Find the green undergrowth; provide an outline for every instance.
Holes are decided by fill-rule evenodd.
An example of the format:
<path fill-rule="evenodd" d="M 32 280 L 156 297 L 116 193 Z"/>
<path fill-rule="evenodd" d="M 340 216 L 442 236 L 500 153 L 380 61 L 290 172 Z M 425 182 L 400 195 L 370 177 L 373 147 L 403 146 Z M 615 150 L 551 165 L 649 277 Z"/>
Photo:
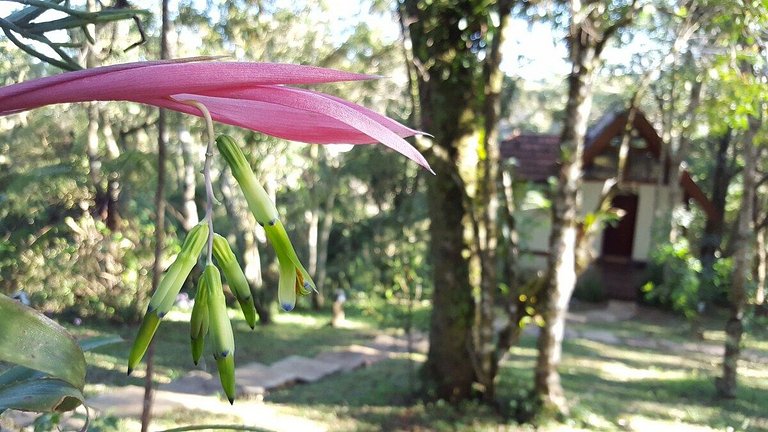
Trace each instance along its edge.
<path fill-rule="evenodd" d="M 302 417 L 319 423 L 334 431 L 415 430 L 443 431 L 550 430 L 584 430 L 607 431 L 638 430 L 676 431 L 690 429 L 768 431 L 765 397 L 768 392 L 768 370 L 765 331 L 755 331 L 746 339 L 745 348 L 763 357 L 758 361 L 743 360 L 740 365 L 739 397 L 730 401 L 715 398 L 714 377 L 720 374 L 721 357 L 705 350 L 696 351 L 698 341 L 690 338 L 684 321 L 667 314 L 642 309 L 636 320 L 611 323 L 569 323 L 570 328 L 583 334 L 590 331 L 609 332 L 623 340 L 668 341 L 653 348 L 639 348 L 619 343 L 609 344 L 586 339 L 568 339 L 565 343 L 561 370 L 562 382 L 571 405 L 571 414 L 564 424 L 541 420 L 537 423 L 521 425 L 514 420 L 530 409 L 530 392 L 536 353 L 534 337 L 525 335 L 503 364 L 497 392 L 497 405 L 493 408 L 473 402 L 454 407 L 444 403 L 426 403 L 419 399 L 419 370 L 425 356 L 404 354 L 351 372 L 335 374 L 311 384 L 301 384 L 268 393 L 263 400 L 282 414 Z M 342 328 L 330 328 L 330 312 L 299 311 L 277 315 L 275 325 L 250 330 L 240 318 L 235 319 L 238 364 L 256 361 L 268 364 L 290 355 L 310 356 L 338 347 L 369 342 L 378 332 L 401 333 L 404 309 L 396 305 L 376 313 L 362 304 L 347 308 L 347 321 Z M 101 348 L 87 355 L 89 365 L 88 380 L 91 391 L 102 390 L 100 386 L 142 385 L 141 377 L 125 377 L 125 357 L 136 328 L 100 323 L 69 327 L 79 337 L 116 332 L 126 339 L 126 343 Z M 169 321 L 162 324 L 157 334 L 157 375 L 159 381 L 170 381 L 193 369 L 189 353 L 188 323 L 181 321 Z M 715 316 L 705 322 L 705 345 L 718 346 L 722 343 L 721 317 Z M 428 317 L 427 308 L 418 307 L 410 320 L 412 328 L 421 329 Z M 200 423 L 217 422 L 218 416 L 207 418 L 202 413 Z M 214 367 L 210 359 L 204 368 L 213 373 Z M 684 351 L 674 348 L 675 344 L 688 346 Z M 173 424 L 172 417 L 165 424 Z"/>

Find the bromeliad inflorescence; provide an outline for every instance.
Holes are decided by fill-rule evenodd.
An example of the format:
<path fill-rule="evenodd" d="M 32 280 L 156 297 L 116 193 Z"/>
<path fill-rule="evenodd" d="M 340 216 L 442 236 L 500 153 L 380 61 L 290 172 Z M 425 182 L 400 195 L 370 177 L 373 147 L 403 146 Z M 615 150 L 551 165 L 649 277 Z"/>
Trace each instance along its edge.
<path fill-rule="evenodd" d="M 255 328 L 256 312 L 254 302 L 248 282 L 227 240 L 213 230 L 212 211 L 213 197 L 210 172 L 213 126 L 207 108 L 195 101 L 188 101 L 202 111 L 208 127 L 209 145 L 203 170 L 207 195 L 205 220 L 190 230 L 176 259 L 164 276 L 157 290 L 153 295 L 129 356 L 128 373 L 140 362 L 159 325 L 160 321 L 169 311 L 184 282 L 207 244 L 206 265 L 199 281 L 190 323 L 190 336 L 193 361 L 196 365 L 203 353 L 206 336 L 210 333 L 221 384 L 230 402 L 234 402 L 235 392 L 234 358 L 235 346 L 233 332 L 227 311 L 221 278 L 222 271 L 232 293 L 240 305 L 246 320 L 251 328 Z M 315 289 L 310 277 L 301 263 L 279 218 L 277 208 L 257 180 L 241 149 L 231 137 L 222 134 L 215 141 L 220 153 L 225 159 L 238 183 L 257 222 L 263 226 L 278 258 L 280 270 L 278 298 L 283 309 L 289 311 L 293 309 L 298 295 L 306 295 Z"/>
<path fill-rule="evenodd" d="M 257 222 L 262 225 L 279 261 L 278 301 L 285 311 L 294 309 L 297 296 L 309 294 L 314 288 L 314 283 L 295 252 L 274 204 L 256 178 L 242 151 L 232 137 L 220 136 L 214 140 L 213 120 L 254 130 L 285 139 L 321 144 L 339 143 L 360 144 L 379 142 L 399 152 L 430 171 L 429 165 L 422 155 L 402 138 L 419 133 L 371 110 L 329 95 L 286 86 L 370 79 L 375 77 L 308 66 L 265 63 L 212 62 L 211 58 L 129 63 L 65 73 L 0 88 L 0 117 L 47 105 L 61 103 L 117 100 L 138 102 L 200 116 L 206 119 L 208 141 L 204 169 L 207 202 L 205 220 L 189 231 L 179 254 L 164 275 L 150 302 L 129 355 L 128 370 L 129 375 L 143 357 L 163 317 L 169 312 L 182 286 L 204 250 L 207 263 L 199 283 L 191 318 L 190 335 L 193 360 L 196 365 L 202 356 L 206 335 L 210 334 L 222 386 L 231 403 L 235 396 L 234 355 L 235 346 L 231 324 L 227 314 L 221 278 L 222 272 L 250 327 L 255 327 L 256 311 L 248 283 L 226 239 L 215 233 L 212 218 L 213 196 L 210 168 L 214 142 L 238 183 Z"/>

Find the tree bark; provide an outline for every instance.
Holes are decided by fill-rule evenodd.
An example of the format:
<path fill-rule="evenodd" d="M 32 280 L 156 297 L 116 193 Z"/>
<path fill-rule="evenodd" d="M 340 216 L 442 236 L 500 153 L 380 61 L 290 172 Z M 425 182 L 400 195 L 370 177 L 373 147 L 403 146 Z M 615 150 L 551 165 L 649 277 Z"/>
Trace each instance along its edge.
<path fill-rule="evenodd" d="M 579 227 L 578 214 L 581 204 L 581 178 L 584 141 L 592 98 L 592 76 L 598 64 L 598 57 L 593 45 L 583 41 L 590 39 L 576 22 L 572 27 L 570 40 L 571 46 L 572 72 L 569 78 L 569 93 L 565 119 L 561 140 L 561 166 L 559 180 L 553 203 L 552 231 L 549 243 L 548 276 L 542 297 L 544 303 L 542 313 L 545 324 L 541 329 L 537 344 L 538 354 L 535 372 L 535 393 L 545 406 L 551 406 L 561 412 L 567 412 L 566 401 L 557 369 L 560 362 L 565 323 L 568 306 L 576 281 L 576 266 L 575 257 Z"/>
<path fill-rule="evenodd" d="M 423 386 L 427 397 L 457 402 L 471 397 L 473 384 L 476 379 L 472 348 L 472 334 L 475 307 L 465 251 L 472 250 L 472 245 L 465 240 L 464 229 L 472 215 L 468 205 L 462 168 L 474 169 L 471 156 L 477 150 L 477 140 L 472 140 L 476 115 L 473 91 L 477 84 L 473 56 L 466 44 L 477 17 L 471 15 L 471 5 L 465 4 L 451 6 L 438 2 L 427 4 L 414 0 L 404 0 L 399 10 L 412 40 L 413 68 L 417 70 L 421 121 L 421 128 L 433 134 L 434 139 L 427 155 L 433 168 L 438 175 L 427 180 L 430 223 L 430 250 L 433 266 L 433 309 L 430 322 L 430 345 L 427 360 L 422 370 Z M 462 30 L 459 24 L 466 21 L 468 25 Z"/>
<path fill-rule="evenodd" d="M 499 198 L 500 166 L 498 127 L 501 108 L 501 96 L 504 74 L 500 68 L 502 57 L 501 47 L 504 40 L 504 32 L 509 21 L 513 0 L 501 0 L 496 4 L 500 23 L 487 34 L 492 38 L 482 71 L 482 81 L 484 85 L 482 151 L 477 168 L 478 192 L 475 201 L 475 218 L 478 222 L 478 237 L 476 241 L 479 256 L 481 276 L 478 315 L 478 341 L 477 345 L 479 361 L 477 377 L 485 401 L 492 401 L 494 397 L 499 361 L 494 327 L 496 302 L 498 289 L 497 264 Z"/>
<path fill-rule="evenodd" d="M 319 146 L 311 146 L 310 151 L 310 157 L 314 162 L 314 169 L 306 173 L 310 196 L 311 209 L 308 220 L 308 270 L 314 280 L 316 287 L 316 291 L 312 293 L 311 301 L 313 309 L 318 310 L 324 306 L 326 297 L 323 287 L 323 280 L 325 276 L 325 257 L 327 253 L 327 238 L 322 238 L 328 235 L 332 224 L 332 207 L 334 199 L 333 192 L 334 186 L 330 184 L 323 186 L 324 181 L 328 181 L 332 177 L 323 178 L 323 174 L 327 174 L 328 169 L 325 151 Z M 327 199 L 321 199 L 324 194 Z"/>
<path fill-rule="evenodd" d="M 717 252 L 720 250 L 723 236 L 723 230 L 726 201 L 728 190 L 732 176 L 728 171 L 728 154 L 732 139 L 732 131 L 728 130 L 723 136 L 718 139 L 715 157 L 715 164 L 711 181 L 711 202 L 717 213 L 718 218 L 707 218 L 702 236 L 699 256 L 702 268 L 700 275 L 699 303 L 708 304 L 712 299 L 707 297 L 704 293 L 711 293 L 715 290 L 713 285 L 714 265 L 717 260 Z M 692 322 L 693 332 L 698 335 L 702 332 L 700 317 L 698 313 Z"/>
<path fill-rule="evenodd" d="M 161 264 L 165 230 L 165 204 L 166 150 L 168 138 L 167 133 L 166 114 L 164 110 L 160 108 L 158 120 L 157 161 L 157 186 L 155 194 L 155 243 L 152 282 L 152 293 L 156 290 L 159 284 L 162 271 Z M 141 432 L 148 432 L 152 417 L 153 394 L 154 352 L 154 341 L 151 341 L 145 356 L 147 366 L 146 371 L 141 419 Z M 161 20 L 160 53 L 161 59 L 168 58 L 169 7 L 168 0 L 161 0 Z"/>
<path fill-rule="evenodd" d="M 669 156 L 670 175 L 667 186 L 669 191 L 667 208 L 670 213 L 669 242 L 674 243 L 681 235 L 681 227 L 676 222 L 676 215 L 680 214 L 684 209 L 683 191 L 679 181 L 685 170 L 684 162 L 688 155 L 691 141 L 691 136 L 696 125 L 696 111 L 700 103 L 700 98 L 702 87 L 702 80 L 693 81 L 685 111 L 681 120 L 683 126 L 674 133 L 669 134 L 677 142 L 677 146 L 671 146 Z M 673 111 L 675 106 L 673 98 L 669 109 Z M 670 121 L 668 128 L 674 128 Z"/>
<path fill-rule="evenodd" d="M 768 278 L 768 250 L 766 250 L 768 244 L 766 241 L 766 229 L 761 229 L 756 233 L 757 237 L 757 243 L 756 247 L 757 255 L 757 261 L 755 271 L 756 288 L 755 295 L 755 303 L 756 307 L 760 307 L 764 305 L 766 296 L 765 289 L 766 282 Z"/>
<path fill-rule="evenodd" d="M 94 207 L 92 211 L 96 217 L 102 220 L 106 219 L 106 202 L 105 198 L 106 194 L 102 184 L 103 178 L 101 168 L 102 164 L 99 152 L 99 102 L 91 102 L 87 104 L 87 115 L 86 144 L 85 149 L 89 167 L 88 175 L 94 189 Z M 86 43 L 84 52 L 85 68 L 93 68 L 99 66 L 97 41 L 98 35 L 98 29 L 93 25 L 88 25 L 87 31 L 94 37 L 94 41 Z M 98 9 L 94 0 L 86 0 L 86 9 L 91 12 L 95 12 Z"/>
<path fill-rule="evenodd" d="M 315 273 L 313 273 L 314 280 L 317 287 L 318 292 L 325 293 L 324 284 L 327 272 L 328 246 L 330 236 L 333 225 L 333 208 L 337 191 L 333 188 L 326 196 L 323 208 L 323 217 L 318 229 L 317 250 L 317 261 Z"/>
<path fill-rule="evenodd" d="M 580 1 L 575 0 L 570 3 L 571 9 L 568 39 L 570 63 L 572 68 L 568 81 L 568 99 L 561 139 L 559 179 L 552 207 L 553 212 L 552 229 L 549 245 L 548 272 L 541 294 L 543 323 L 537 342 L 538 354 L 534 377 L 534 393 L 545 412 L 567 413 L 568 409 L 557 369 L 561 359 L 565 320 L 570 299 L 576 283 L 577 271 L 576 253 L 581 229 L 580 223 L 582 159 L 589 114 L 591 109 L 593 76 L 600 65 L 600 55 L 607 42 L 617 31 L 630 23 L 637 9 L 637 4 L 635 0 L 624 6 L 622 14 L 615 20 L 603 15 L 593 3 L 582 6 Z"/>
<path fill-rule="evenodd" d="M 737 368 L 740 355 L 741 341 L 744 330 L 743 321 L 747 304 L 747 285 L 751 271 L 753 244 L 753 234 L 752 225 L 756 170 L 757 148 L 754 138 L 761 125 L 761 121 L 753 117 L 750 120 L 750 128 L 744 141 L 743 156 L 744 160 L 743 179 L 743 194 L 738 219 L 738 227 L 735 234 L 733 261 L 733 270 L 729 295 L 729 316 L 725 328 L 726 337 L 722 376 L 715 380 L 718 397 L 731 398 L 736 397 L 737 381 Z"/>
<path fill-rule="evenodd" d="M 518 342 L 521 333 L 521 322 L 525 313 L 525 302 L 520 300 L 522 291 L 518 280 L 519 236 L 517 229 L 517 221 L 515 216 L 518 206 L 519 199 L 515 189 L 514 176 L 512 169 L 506 170 L 502 169 L 500 187 L 502 198 L 502 223 L 499 250 L 502 269 L 502 283 L 506 284 L 508 293 L 505 297 L 504 305 L 508 316 L 505 325 L 499 330 L 496 351 L 496 358 L 500 363 L 511 347 Z"/>

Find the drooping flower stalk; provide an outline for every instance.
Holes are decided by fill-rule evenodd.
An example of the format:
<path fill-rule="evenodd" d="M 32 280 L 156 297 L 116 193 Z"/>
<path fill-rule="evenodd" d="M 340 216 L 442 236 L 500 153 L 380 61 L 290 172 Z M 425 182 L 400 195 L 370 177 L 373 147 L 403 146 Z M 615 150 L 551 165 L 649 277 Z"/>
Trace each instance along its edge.
<path fill-rule="evenodd" d="M 194 100 L 188 100 L 183 103 L 193 106 L 200 111 L 205 122 L 206 126 L 206 132 L 208 141 L 206 147 L 203 171 L 206 196 L 206 204 L 205 219 L 209 228 L 206 253 L 206 265 L 212 265 L 214 229 L 213 224 L 213 205 L 214 197 L 212 185 L 211 170 L 211 160 L 213 156 L 214 135 L 213 122 L 209 111 L 204 104 Z"/>
<path fill-rule="evenodd" d="M 203 171 L 206 194 L 206 218 L 189 232 L 176 259 L 164 276 L 150 303 L 128 358 L 128 374 L 140 362 L 162 319 L 171 308 L 179 291 L 206 243 L 206 267 L 192 314 L 190 334 L 194 361 L 198 361 L 203 351 L 204 340 L 210 326 L 221 383 L 231 403 L 234 399 L 234 340 L 222 289 L 220 273 L 213 263 L 214 254 L 252 329 L 255 322 L 255 308 L 247 282 L 225 238 L 218 236 L 218 245 L 214 246 L 213 207 L 214 198 L 211 174 L 214 141 L 213 120 L 254 130 L 285 139 L 321 144 L 341 143 L 366 144 L 378 141 L 402 154 L 432 172 L 425 158 L 403 138 L 419 133 L 371 110 L 330 95 L 286 86 L 290 84 L 310 84 L 370 79 L 375 77 L 307 66 L 263 63 L 210 62 L 211 57 L 168 61 L 140 62 L 71 72 L 0 88 L 0 117 L 51 104 L 92 101 L 124 100 L 152 105 L 202 117 L 206 124 L 207 142 Z M 242 152 L 231 138 L 223 136 L 215 141 L 241 187 L 251 209 L 275 250 L 280 265 L 279 301 L 284 310 L 293 310 L 297 295 L 307 295 L 315 288 L 311 278 L 297 256 L 274 205 L 256 179 Z"/>

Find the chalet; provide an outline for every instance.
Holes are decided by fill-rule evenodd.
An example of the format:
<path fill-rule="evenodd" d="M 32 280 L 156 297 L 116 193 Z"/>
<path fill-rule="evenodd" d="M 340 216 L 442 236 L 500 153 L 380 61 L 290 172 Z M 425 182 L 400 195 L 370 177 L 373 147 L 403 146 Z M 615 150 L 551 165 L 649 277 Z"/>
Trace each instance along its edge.
<path fill-rule="evenodd" d="M 601 229 L 596 235 L 592 246 L 597 259 L 590 273 L 598 275 L 605 297 L 636 301 L 644 274 L 643 269 L 651 254 L 651 233 L 656 210 L 669 205 L 669 181 L 672 170 L 669 165 L 662 162 L 663 143 L 658 133 L 642 113 L 637 112 L 632 124 L 629 147 L 621 190 L 612 201 L 613 208 L 624 209 L 624 215 L 618 223 Z M 626 111 L 605 116 L 587 132 L 583 160 L 583 214 L 596 208 L 606 180 L 615 177 L 618 170 L 618 154 L 628 117 Z M 559 135 L 518 134 L 501 143 L 501 158 L 514 160 L 514 175 L 516 180 L 545 184 L 558 176 Z M 547 253 L 551 221 L 549 211 L 532 209 L 536 222 L 526 232 L 524 249 L 539 260 L 529 260 L 528 266 L 542 266 Z M 714 207 L 688 173 L 684 172 L 678 180 L 687 203 L 693 201 L 710 217 L 716 215 Z"/>

